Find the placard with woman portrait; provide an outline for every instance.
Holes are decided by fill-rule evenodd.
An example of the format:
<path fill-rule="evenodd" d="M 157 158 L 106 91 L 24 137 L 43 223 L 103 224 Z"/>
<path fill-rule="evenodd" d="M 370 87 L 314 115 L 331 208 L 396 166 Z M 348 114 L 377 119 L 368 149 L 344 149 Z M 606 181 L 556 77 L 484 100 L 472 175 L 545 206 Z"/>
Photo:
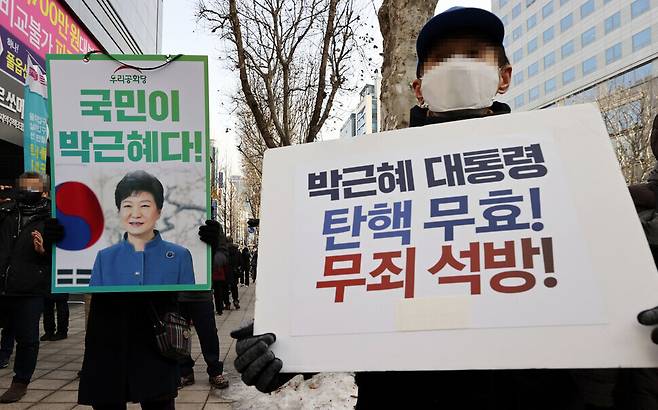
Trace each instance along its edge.
<path fill-rule="evenodd" d="M 52 291 L 58 293 L 126 292 L 210 289 L 210 248 L 198 237 L 198 229 L 210 216 L 207 58 L 203 56 L 92 56 L 50 55 L 48 59 L 52 180 L 53 214 L 64 227 L 65 236 L 54 251 Z"/>

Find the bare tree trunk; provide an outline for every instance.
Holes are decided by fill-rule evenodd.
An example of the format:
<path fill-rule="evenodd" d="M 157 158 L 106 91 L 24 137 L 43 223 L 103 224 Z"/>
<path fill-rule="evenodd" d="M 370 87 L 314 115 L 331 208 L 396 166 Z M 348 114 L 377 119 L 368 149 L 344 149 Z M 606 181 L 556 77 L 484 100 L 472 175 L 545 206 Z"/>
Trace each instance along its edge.
<path fill-rule="evenodd" d="M 416 102 L 410 86 L 416 75 L 416 56 L 415 45 L 417 34 L 428 19 L 433 16 L 438 0 L 384 0 L 378 14 L 380 28 L 383 38 L 383 52 L 381 97 L 383 116 L 382 126 L 384 130 L 401 129 L 409 126 L 409 110 Z"/>

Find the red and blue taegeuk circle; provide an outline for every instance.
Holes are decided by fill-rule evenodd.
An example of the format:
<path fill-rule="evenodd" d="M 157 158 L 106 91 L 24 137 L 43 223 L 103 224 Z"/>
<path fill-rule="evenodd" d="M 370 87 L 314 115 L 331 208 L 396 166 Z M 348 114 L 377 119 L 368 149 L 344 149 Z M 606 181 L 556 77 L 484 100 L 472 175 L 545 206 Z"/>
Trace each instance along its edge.
<path fill-rule="evenodd" d="M 85 184 L 75 181 L 68 181 L 56 186 L 56 216 L 60 224 L 64 225 L 65 233 L 63 240 L 57 243 L 57 247 L 65 250 L 78 251 L 88 248 L 96 243 L 102 234 L 104 227 L 104 216 L 99 202 L 93 191 Z"/>

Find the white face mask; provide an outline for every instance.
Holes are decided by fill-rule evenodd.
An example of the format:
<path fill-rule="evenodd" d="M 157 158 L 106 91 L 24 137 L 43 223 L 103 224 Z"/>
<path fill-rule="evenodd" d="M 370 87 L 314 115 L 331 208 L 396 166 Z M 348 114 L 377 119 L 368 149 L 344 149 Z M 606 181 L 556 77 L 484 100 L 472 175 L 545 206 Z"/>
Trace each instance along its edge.
<path fill-rule="evenodd" d="M 498 68 L 480 60 L 457 55 L 446 60 L 439 65 L 426 72 L 422 79 L 421 90 L 424 100 L 430 110 L 434 112 L 440 112 L 465 109 L 477 109 L 491 106 L 493 99 L 497 92 L 500 77 Z"/>

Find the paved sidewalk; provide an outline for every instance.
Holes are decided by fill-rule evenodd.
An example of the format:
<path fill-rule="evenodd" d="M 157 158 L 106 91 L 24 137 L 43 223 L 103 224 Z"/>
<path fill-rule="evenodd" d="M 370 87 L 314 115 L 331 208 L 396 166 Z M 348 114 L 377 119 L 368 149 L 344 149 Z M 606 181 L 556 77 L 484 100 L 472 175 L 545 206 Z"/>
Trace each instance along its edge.
<path fill-rule="evenodd" d="M 81 366 L 84 350 L 84 309 L 82 304 L 71 304 L 69 337 L 61 341 L 41 343 L 36 371 L 27 394 L 20 402 L 11 404 L 0 404 L 0 410 L 19 409 L 67 410 L 72 409 L 90 409 L 92 407 L 77 405 L 77 391 L 78 387 L 77 372 Z M 176 403 L 176 408 L 182 410 L 232 410 L 231 386 L 225 390 L 215 390 L 209 386 L 204 359 L 202 358 L 198 339 L 195 334 L 193 341 L 192 356 L 196 361 L 195 370 L 196 384 L 180 390 Z M 225 371 L 232 385 L 241 384 L 240 379 L 232 364 L 235 358 L 234 341 L 228 334 L 244 321 L 254 317 L 255 285 L 248 287 L 239 287 L 241 306 L 240 310 L 225 311 L 222 316 L 216 316 L 220 340 L 220 352 L 224 359 Z M 8 368 L 0 370 L 0 390 L 4 391 L 11 383 L 13 360 Z M 140 405 L 128 405 L 132 409 L 140 408 Z"/>

